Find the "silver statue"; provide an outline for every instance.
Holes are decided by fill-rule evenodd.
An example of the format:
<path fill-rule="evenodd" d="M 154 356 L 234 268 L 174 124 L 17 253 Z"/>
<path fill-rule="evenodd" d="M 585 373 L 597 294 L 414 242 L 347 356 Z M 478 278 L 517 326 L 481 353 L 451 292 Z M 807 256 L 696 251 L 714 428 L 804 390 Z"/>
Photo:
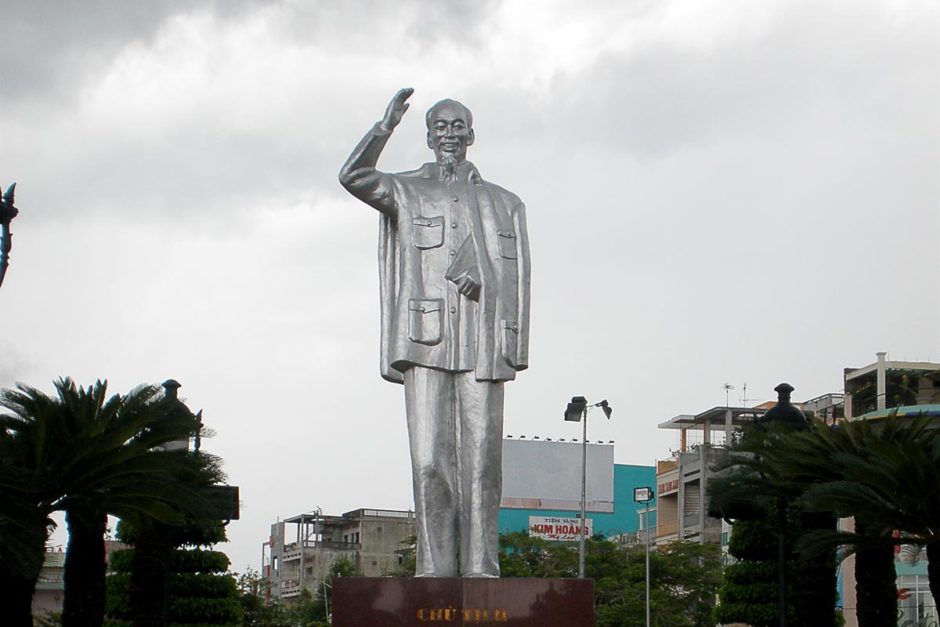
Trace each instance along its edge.
<path fill-rule="evenodd" d="M 405 88 L 394 96 L 381 121 L 377 122 L 355 148 L 340 172 L 339 181 L 351 194 L 380 211 L 379 259 L 381 303 L 381 371 L 384 378 L 404 385 L 413 476 L 417 540 L 417 577 L 498 577 L 498 516 L 501 492 L 501 450 L 503 411 L 503 382 L 514 379 L 516 371 L 527 369 L 530 271 L 524 205 L 517 196 L 485 180 L 465 155 L 474 138 L 471 111 L 459 102 L 442 99 L 426 113 L 428 147 L 434 151 L 436 161 L 409 172 L 390 174 L 376 170 L 377 159 L 406 110 L 413 89 Z"/>

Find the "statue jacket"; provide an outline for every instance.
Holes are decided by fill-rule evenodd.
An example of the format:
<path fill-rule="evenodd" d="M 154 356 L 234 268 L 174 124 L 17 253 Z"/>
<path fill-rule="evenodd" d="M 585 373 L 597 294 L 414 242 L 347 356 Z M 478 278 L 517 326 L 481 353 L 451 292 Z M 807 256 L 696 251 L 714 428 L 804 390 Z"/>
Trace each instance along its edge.
<path fill-rule="evenodd" d="M 413 171 L 391 174 L 378 171 L 374 166 L 390 134 L 376 124 L 353 151 L 340 173 L 340 183 L 357 198 L 381 211 L 378 253 L 381 302 L 381 373 L 388 381 L 403 382 L 403 372 L 414 365 L 455 372 L 472 371 L 478 380 L 503 381 L 515 379 L 515 372 L 527 368 L 530 289 L 529 251 L 524 205 L 516 195 L 483 179 L 471 162 L 460 162 L 453 177 L 442 178 L 437 163 L 427 163 Z M 458 293 L 457 280 L 468 272 L 478 277 L 481 288 L 476 300 Z"/>

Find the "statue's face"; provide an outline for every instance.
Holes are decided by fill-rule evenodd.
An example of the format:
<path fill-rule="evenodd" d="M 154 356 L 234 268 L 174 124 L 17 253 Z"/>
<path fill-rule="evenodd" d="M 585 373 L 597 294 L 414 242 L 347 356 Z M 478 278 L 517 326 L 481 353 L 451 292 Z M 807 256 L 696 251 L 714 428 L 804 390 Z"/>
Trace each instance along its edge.
<path fill-rule="evenodd" d="M 438 161 L 442 161 L 442 157 L 450 157 L 459 162 L 465 160 L 467 149 L 474 142 L 474 133 L 471 127 L 467 110 L 458 103 L 446 102 L 435 107 L 430 114 L 428 122 L 428 133 L 427 138 L 428 146 L 434 151 Z"/>

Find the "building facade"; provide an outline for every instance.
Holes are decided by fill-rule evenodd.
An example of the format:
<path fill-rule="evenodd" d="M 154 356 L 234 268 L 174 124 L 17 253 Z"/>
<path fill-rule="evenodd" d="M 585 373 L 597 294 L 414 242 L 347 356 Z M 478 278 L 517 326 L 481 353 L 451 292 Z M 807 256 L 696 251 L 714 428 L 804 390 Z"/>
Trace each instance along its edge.
<path fill-rule="evenodd" d="M 707 492 L 711 469 L 723 453 L 726 442 L 730 442 L 735 430 L 754 422 L 776 405 L 774 401 L 751 407 L 713 407 L 694 415 L 680 415 L 660 424 L 659 429 L 679 430 L 679 448 L 669 458 L 656 462 L 656 483 L 659 502 L 656 532 L 656 544 L 664 544 L 679 540 L 726 545 L 731 526 L 720 519 L 708 516 Z M 830 393 L 794 405 L 801 409 L 806 415 L 834 424 L 843 417 L 844 398 L 842 394 Z"/>
<path fill-rule="evenodd" d="M 764 414 L 772 403 L 752 408 L 736 407 L 714 407 L 694 415 L 680 415 L 660 424 L 658 428 L 679 430 L 679 449 L 669 458 L 657 462 L 656 475 L 658 510 L 655 539 L 657 546 L 678 540 L 684 540 L 715 544 L 726 544 L 728 525 L 719 519 L 707 516 L 707 489 L 711 467 L 721 453 L 724 443 L 731 440 L 734 429 L 753 422 Z M 690 443 L 692 433 L 701 434 L 695 443 Z"/>
<path fill-rule="evenodd" d="M 860 368 L 847 368 L 843 371 L 846 397 L 846 418 L 851 419 L 868 419 L 880 417 L 889 411 L 897 411 L 902 414 L 906 413 L 905 408 L 917 408 L 913 413 L 940 409 L 940 364 L 929 362 L 895 361 L 889 360 L 886 352 L 878 352 L 876 362 Z"/>
<path fill-rule="evenodd" d="M 33 617 L 41 617 L 49 613 L 61 612 L 63 608 L 64 596 L 64 577 L 65 553 L 61 548 L 55 549 L 47 547 L 43 562 L 33 595 L 32 608 Z"/>
<path fill-rule="evenodd" d="M 380 576 L 392 574 L 400 567 L 415 533 L 413 511 L 358 509 L 338 516 L 325 515 L 320 511 L 301 514 L 272 524 L 269 541 L 263 544 L 263 574 L 269 585 L 270 597 L 286 600 L 298 597 L 305 588 L 315 595 L 327 577 L 334 562 L 340 559 L 350 561 L 363 576 Z"/>
<path fill-rule="evenodd" d="M 34 617 L 39 618 L 44 617 L 51 613 L 61 613 L 63 609 L 65 585 L 64 580 L 64 573 L 66 553 L 59 547 L 47 546 L 42 567 L 34 590 L 32 604 L 32 613 Z M 125 544 L 115 540 L 105 539 L 105 558 L 106 568 L 110 561 L 111 555 L 114 551 L 130 548 Z"/>

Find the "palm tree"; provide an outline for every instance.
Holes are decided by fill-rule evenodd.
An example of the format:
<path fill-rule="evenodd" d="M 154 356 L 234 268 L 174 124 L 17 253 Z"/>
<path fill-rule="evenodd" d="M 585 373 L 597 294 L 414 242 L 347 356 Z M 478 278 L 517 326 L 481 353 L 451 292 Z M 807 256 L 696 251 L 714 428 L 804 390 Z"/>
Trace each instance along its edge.
<path fill-rule="evenodd" d="M 63 624 L 101 624 L 104 614 L 104 537 L 109 513 L 133 522 L 149 518 L 170 522 L 182 513 L 204 516 L 211 506 L 199 488 L 222 478 L 216 459 L 203 454 L 164 450 L 162 446 L 174 441 L 187 440 L 200 426 L 191 414 L 172 411 L 175 407 L 162 398 L 158 386 L 140 386 L 126 395 L 107 396 L 107 384 L 102 381 L 83 389 L 67 378 L 56 381 L 56 399 L 26 385 L 0 394 L 0 404 L 13 413 L 4 419 L 9 441 L 20 451 L 21 467 L 34 474 L 35 488 L 31 496 L 34 534 L 36 516 L 47 517 L 51 511 L 65 510 L 69 533 L 65 570 L 65 594 Z"/>
<path fill-rule="evenodd" d="M 843 556 L 855 551 L 860 625 L 869 616 L 872 624 L 890 624 L 896 613 L 896 600 L 893 546 L 900 542 L 924 546 L 927 552 L 929 585 L 934 598 L 940 598 L 940 463 L 940 442 L 929 418 L 912 419 L 893 416 L 878 420 L 845 422 L 832 429 L 818 422 L 810 430 L 785 437 L 771 436 L 758 464 L 769 480 L 782 489 L 798 490 L 802 486 L 801 505 L 811 511 L 831 512 L 841 517 L 855 517 L 856 532 L 818 531 L 803 538 L 804 551 L 817 552 L 844 547 Z M 895 538 L 895 530 L 901 531 L 901 538 Z"/>
<path fill-rule="evenodd" d="M 16 409 L 13 416 L 0 415 L 0 588 L 6 592 L 5 617 L 12 625 L 32 626 L 31 609 L 33 592 L 44 560 L 44 545 L 53 523 L 49 516 L 53 508 L 46 493 L 46 475 L 44 471 L 55 448 L 49 444 L 50 437 L 48 427 L 56 422 L 59 408 L 54 400 L 44 395 L 26 394 L 15 403 Z M 7 403 L 8 390 L 0 394 L 0 406 L 11 408 Z M 31 416 L 29 423 L 20 419 L 21 414 Z"/>
<path fill-rule="evenodd" d="M 65 511 L 69 530 L 69 540 L 65 566 L 66 591 L 63 612 L 63 624 L 98 624 L 104 618 L 105 534 L 108 513 L 129 521 L 147 518 L 166 520 L 174 519 L 182 507 L 189 509 L 204 502 L 196 486 L 216 480 L 210 457 L 157 449 L 168 442 L 187 439 L 198 428 L 193 416 L 173 411 L 169 404 L 160 402 L 159 388 L 152 386 L 138 387 L 125 396 L 106 397 L 106 385 L 100 382 L 96 386 L 82 389 L 70 382 L 59 387 L 59 395 L 72 421 L 72 444 L 55 469 L 58 476 L 70 476 L 70 491 L 57 504 L 57 508 Z"/>
<path fill-rule="evenodd" d="M 27 473 L 17 473 L 8 468 L 9 464 L 2 462 L 0 466 L 0 481 L 5 485 L 0 491 L 0 587 L 4 592 L 4 619 L 12 625 L 32 625 L 31 606 L 33 591 L 43 563 L 45 542 L 48 534 L 46 526 L 52 523 L 47 516 L 29 503 L 28 479 L 22 480 L 16 476 L 24 477 Z M 10 483 L 19 483 L 23 485 L 11 488 Z"/>
<path fill-rule="evenodd" d="M 816 530 L 835 527 L 835 517 L 808 512 L 796 502 L 807 484 L 803 482 L 784 483 L 776 480 L 776 469 L 767 465 L 768 452 L 789 447 L 789 439 L 798 433 L 789 423 L 771 422 L 747 428 L 738 434 L 716 466 L 709 484 L 709 515 L 734 520 L 728 551 L 738 561 L 726 569 L 724 583 L 719 593 L 720 601 L 718 612 L 723 622 L 744 622 L 757 625 L 781 625 L 781 613 L 786 613 L 786 625 L 835 625 L 836 564 L 832 556 L 824 553 L 800 555 L 795 551 L 796 540 L 803 534 Z"/>

